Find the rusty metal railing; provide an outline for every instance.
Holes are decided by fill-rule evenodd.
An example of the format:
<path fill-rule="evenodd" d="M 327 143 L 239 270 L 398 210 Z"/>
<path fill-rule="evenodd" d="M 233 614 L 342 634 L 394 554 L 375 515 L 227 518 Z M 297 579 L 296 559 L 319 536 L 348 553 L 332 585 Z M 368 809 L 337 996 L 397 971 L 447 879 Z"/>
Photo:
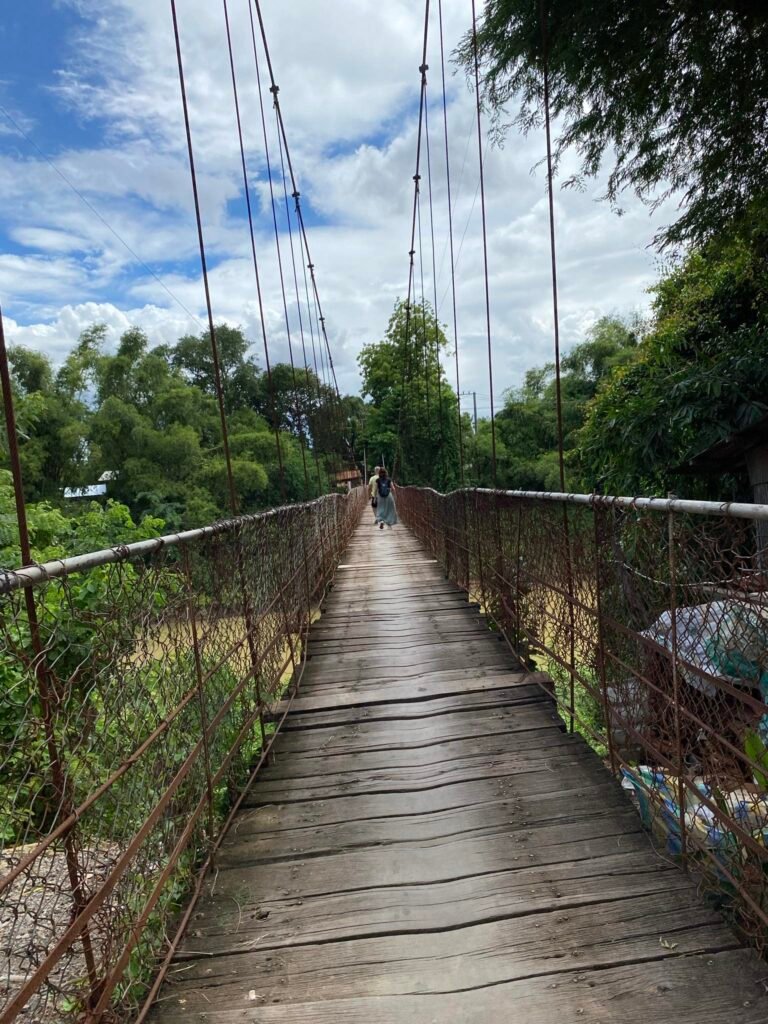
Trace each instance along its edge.
<path fill-rule="evenodd" d="M 305 661 L 308 629 L 362 508 L 363 488 L 346 496 L 334 495 L 185 533 L 0 574 L 0 605 L 0 1021 L 142 1020 L 189 916 L 203 876 L 212 863 L 220 837 L 255 772 L 267 756 L 276 728 L 267 712 L 277 700 L 295 693 Z"/>
<path fill-rule="evenodd" d="M 523 662 L 549 672 L 565 724 L 582 732 L 630 792 L 647 825 L 683 865 L 708 881 L 740 930 L 763 951 L 768 942 L 768 506 L 661 499 L 466 489 L 443 496 L 430 489 L 398 488 L 398 505 L 402 518 L 443 565 L 447 576 L 474 596 Z"/>

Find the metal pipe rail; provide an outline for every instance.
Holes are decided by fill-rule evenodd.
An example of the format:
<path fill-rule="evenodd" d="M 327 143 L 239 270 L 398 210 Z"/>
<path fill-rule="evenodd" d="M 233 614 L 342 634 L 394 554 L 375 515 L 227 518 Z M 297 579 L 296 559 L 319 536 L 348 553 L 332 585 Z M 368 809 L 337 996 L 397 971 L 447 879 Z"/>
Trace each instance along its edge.
<path fill-rule="evenodd" d="M 235 533 L 250 524 L 278 517 L 295 504 L 276 507 L 261 513 L 223 520 L 204 527 L 183 531 L 125 545 L 118 545 L 97 551 L 22 567 L 16 570 L 0 569 L 0 596 L 17 589 L 36 586 L 47 581 L 113 563 L 128 561 L 155 554 L 164 549 L 192 543 L 223 534 Z M 302 508 L 311 509 L 328 500 L 328 495 L 302 504 Z"/>
<path fill-rule="evenodd" d="M 700 500 L 636 496 L 612 496 L 593 493 L 529 491 L 521 490 L 498 490 L 486 488 L 465 488 L 442 494 L 431 488 L 412 488 L 447 498 L 461 493 L 472 494 L 503 495 L 515 499 L 561 503 L 570 505 L 668 513 L 681 513 L 758 520 L 768 520 L 768 505 L 739 502 L 717 502 Z"/>

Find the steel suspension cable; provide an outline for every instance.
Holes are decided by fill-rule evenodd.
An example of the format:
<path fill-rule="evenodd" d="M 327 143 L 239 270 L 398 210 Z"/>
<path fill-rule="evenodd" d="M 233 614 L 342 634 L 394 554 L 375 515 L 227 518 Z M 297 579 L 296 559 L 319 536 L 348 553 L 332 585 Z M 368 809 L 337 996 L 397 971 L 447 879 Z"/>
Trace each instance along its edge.
<path fill-rule="evenodd" d="M 402 426 L 405 403 L 405 390 L 406 378 L 410 380 L 410 339 L 411 299 L 414 287 L 414 262 L 419 192 L 422 132 L 427 82 L 426 74 L 428 67 L 426 60 L 428 39 L 430 0 L 425 0 L 425 8 L 421 65 L 419 69 L 421 82 L 417 136 L 416 159 L 416 168 L 413 176 L 414 188 L 410 236 L 408 281 L 406 302 L 405 349 L 401 382 L 401 398 L 398 416 L 398 450 L 402 457 Z M 395 454 L 395 467 L 398 462 Z"/>
<path fill-rule="evenodd" d="M 307 258 L 305 253 L 303 236 L 300 232 L 298 236 L 307 313 L 307 319 L 309 324 L 312 359 L 314 370 L 315 391 L 317 404 L 317 421 L 318 427 L 322 427 L 323 423 L 322 417 L 323 409 L 323 394 L 321 389 L 323 382 L 321 378 L 318 360 L 317 348 L 321 349 L 322 355 L 322 346 L 320 345 L 319 324 L 318 325 L 318 346 L 315 342 L 315 332 L 316 308 L 310 296 L 309 284 L 307 272 Z"/>
<path fill-rule="evenodd" d="M 286 217 L 289 239 L 291 260 L 302 353 L 304 364 L 307 401 L 310 400 L 311 391 L 304 325 L 302 313 L 292 227 L 288 198 L 287 185 L 282 138 L 278 128 L 277 136 L 281 163 L 281 171 Z M 322 487 L 317 446 L 313 443 L 313 454 L 318 486 L 318 494 L 322 493 Z M 294 384 L 298 397 L 298 392 L 292 350 L 291 352 L 291 362 Z M 294 201 L 298 198 L 294 195 Z"/>
<path fill-rule="evenodd" d="M 276 213 L 272 191 L 272 172 L 267 159 L 267 172 L 269 179 L 269 193 L 272 205 L 272 218 L 274 222 L 274 241 L 278 256 L 278 265 L 280 269 L 280 285 L 283 298 L 283 309 L 286 319 L 286 334 L 288 338 L 288 356 L 291 366 L 291 381 L 293 385 L 294 401 L 296 409 L 296 422 L 299 433 L 299 446 L 301 450 L 301 462 L 304 472 L 304 496 L 309 499 L 309 477 L 306 460 L 306 439 L 304 431 L 304 417 L 296 372 L 296 366 L 293 355 L 293 339 L 291 335 L 291 324 L 288 312 L 288 301 L 286 297 L 286 287 L 283 275 L 283 260 L 281 256 L 280 239 L 278 228 L 278 217 Z M 280 132 L 278 130 L 278 141 L 283 181 L 283 192 L 285 196 L 289 238 L 291 242 L 291 260 L 295 277 L 296 275 L 296 260 L 293 249 L 293 240 L 288 202 L 288 191 L 286 187 L 286 174 Z M 302 349 L 304 341 L 304 333 L 301 324 L 301 309 L 299 309 L 299 325 L 301 329 Z"/>
<path fill-rule="evenodd" d="M 560 347 L 554 199 L 553 184 L 554 180 L 551 138 L 547 12 L 545 0 L 539 0 L 539 13 L 542 47 L 543 95 L 547 164 L 547 181 L 552 289 L 555 366 L 556 404 L 559 474 L 561 492 L 565 492 L 564 437 L 562 407 Z M 575 586 L 570 526 L 567 505 L 563 503 L 563 534 L 567 551 L 566 564 L 566 581 L 568 597 L 570 665 L 569 680 L 569 731 L 574 732 L 576 723 L 575 704 L 576 679 L 574 670 L 576 654 L 575 633 Z"/>
<path fill-rule="evenodd" d="M 279 237 L 279 231 L 277 226 L 272 174 L 261 79 L 261 65 L 259 61 L 253 7 L 249 2 L 248 7 L 251 37 L 257 80 L 260 110 L 271 201 L 281 289 L 291 365 L 295 366 L 292 351 L 292 344 Z M 282 146 L 281 155 L 283 168 L 288 161 L 297 206 L 299 202 L 295 181 L 291 166 L 288 145 L 281 114 L 279 99 L 279 88 L 276 84 L 264 26 L 257 6 L 259 16 L 260 34 L 270 81 L 269 91 L 272 96 L 278 130 L 278 138 Z M 334 399 L 331 403 L 332 417 L 336 403 L 340 404 L 340 394 L 336 386 Z M 339 413 L 336 411 L 337 429 L 340 435 Z M 307 459 L 303 453 L 304 465 Z"/>
<path fill-rule="evenodd" d="M 448 124 L 445 65 L 444 34 L 442 11 L 442 0 L 438 0 L 438 13 L 441 71 L 444 146 L 446 169 L 448 224 L 450 255 L 452 308 L 456 386 L 457 428 L 461 487 L 465 482 L 463 437 L 460 396 L 461 392 L 460 376 L 456 289 L 453 234 L 453 225 Z"/>
<path fill-rule="evenodd" d="M 423 354 L 425 393 L 425 402 L 427 429 L 426 434 L 427 444 L 431 442 L 432 433 L 429 388 L 429 366 L 427 332 L 427 318 L 425 300 L 423 247 L 422 232 L 421 203 L 421 194 L 419 190 L 418 201 L 417 224 L 420 283 L 421 296 L 422 332 L 421 346 Z"/>
<path fill-rule="evenodd" d="M 291 184 L 291 189 L 295 199 L 298 225 L 300 234 L 303 240 L 314 299 L 318 313 L 318 337 L 320 341 L 321 357 L 324 347 L 328 366 L 329 386 L 333 388 L 336 425 L 340 442 L 345 442 L 343 426 L 343 408 L 330 345 L 315 272 L 315 265 L 311 257 L 309 241 L 300 200 L 300 193 L 293 164 L 279 96 L 279 88 L 276 82 L 261 6 L 259 0 L 248 0 L 249 15 L 253 32 L 253 11 L 255 6 L 270 83 L 270 91 L 272 95 Z"/>
<path fill-rule="evenodd" d="M 214 372 L 214 382 L 218 403 L 227 477 L 230 505 L 233 516 L 238 514 L 238 504 L 232 468 L 227 421 L 224 400 L 218 347 L 214 325 L 201 214 L 186 88 L 175 0 L 170 0 L 181 95 L 195 212 L 199 249 Z"/>
<path fill-rule="evenodd" d="M 476 0 L 471 0 L 472 18 L 472 29 L 477 129 L 480 187 L 483 254 L 486 318 L 489 387 L 490 395 L 490 412 L 492 455 L 492 472 L 493 486 L 497 488 L 497 472 L 496 439 L 493 388 L 493 367 L 490 311 L 487 234 L 484 177 L 483 143 L 482 128 L 476 14 Z"/>
<path fill-rule="evenodd" d="M 436 263 L 434 224 L 434 215 L 429 128 L 429 105 L 428 100 L 425 106 L 425 144 L 427 161 L 428 198 L 430 225 L 431 254 L 433 289 L 433 307 L 435 330 L 434 334 L 435 356 L 437 372 L 437 388 L 439 436 L 439 454 L 440 464 L 444 471 L 443 401 L 442 390 L 442 370 L 440 356 L 439 326 L 437 292 Z"/>
<path fill-rule="evenodd" d="M 543 99 L 546 145 L 547 180 L 551 266 L 555 364 L 556 406 L 560 487 L 561 492 L 565 492 L 564 437 L 562 404 L 560 344 L 556 244 L 553 181 L 553 164 L 551 136 L 550 89 L 548 48 L 547 15 L 544 0 L 540 0 L 539 11 L 542 40 Z"/>
<path fill-rule="evenodd" d="M 256 249 L 252 208 L 250 196 L 250 183 L 247 169 L 235 65 L 227 0 L 223 0 L 223 4 L 233 95 L 242 171 L 244 195 L 245 195 L 251 252 L 261 327 L 271 409 L 272 421 L 278 464 L 281 496 L 284 503 L 287 499 L 284 464 L 276 404 L 276 399 L 271 364 L 257 254 Z"/>
<path fill-rule="evenodd" d="M 251 20 L 252 32 L 253 55 L 256 73 L 259 107 L 271 209 L 280 288 L 292 376 L 294 391 L 295 413 L 298 423 L 301 423 L 295 374 L 290 321 L 288 310 L 276 207 L 269 145 L 258 51 L 254 26 Z M 309 482 L 305 448 L 303 438 L 303 429 L 300 425 L 300 445 L 302 458 L 305 492 L 308 496 Z"/>
<path fill-rule="evenodd" d="M 312 261 L 303 213 L 299 200 L 300 195 L 294 170 L 279 98 L 279 88 L 276 83 L 261 7 L 260 0 L 253 0 L 257 16 L 270 79 L 270 90 L 273 94 L 275 107 L 280 128 L 293 193 L 295 193 L 297 201 L 297 213 L 300 230 L 304 240 L 311 280 L 319 312 L 319 320 L 322 326 L 322 334 L 327 353 L 330 373 L 337 396 L 340 401 L 340 395 L 325 325 L 325 319 L 321 305 L 315 272 L 315 266 Z M 252 11 L 250 3 L 248 12 Z"/>
<path fill-rule="evenodd" d="M 302 236 L 299 233 L 299 245 L 303 279 L 308 325 L 309 323 L 311 349 L 318 403 L 320 403 L 321 399 L 319 388 L 320 386 L 320 379 L 318 365 L 317 349 L 315 344 L 314 321 L 313 306 L 310 297 L 306 260 Z"/>
<path fill-rule="evenodd" d="M 309 499 L 309 483 L 306 454 L 306 438 L 304 424 L 303 404 L 300 399 L 300 394 L 294 358 L 292 340 L 288 324 L 288 313 L 285 292 L 283 287 L 283 301 L 286 319 L 289 352 L 289 356 L 294 394 L 305 485 L 305 496 Z M 296 285 L 297 310 L 302 348 L 306 366 L 306 354 L 300 305 L 298 299 L 298 292 L 295 257 L 292 234 L 282 144 L 278 126 L 277 134 L 285 208 L 286 221 L 288 229 L 293 277 Z M 281 287 L 282 285 L 282 264 L 281 266 Z M 317 456 L 315 452 L 315 461 Z"/>

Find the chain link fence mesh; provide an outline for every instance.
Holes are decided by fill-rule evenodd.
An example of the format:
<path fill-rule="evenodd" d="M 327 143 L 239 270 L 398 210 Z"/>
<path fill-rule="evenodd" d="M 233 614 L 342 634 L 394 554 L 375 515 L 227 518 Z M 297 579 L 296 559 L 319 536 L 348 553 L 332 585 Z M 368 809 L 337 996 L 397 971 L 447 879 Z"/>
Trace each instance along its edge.
<path fill-rule="evenodd" d="M 465 490 L 443 495 L 429 489 L 399 488 L 398 505 L 402 518 L 444 567 L 446 575 L 476 599 L 525 665 L 549 672 L 562 719 L 585 737 L 627 789 L 647 825 L 668 852 L 701 877 L 711 898 L 726 911 L 743 936 L 765 953 L 768 935 L 768 509 L 746 509 L 702 503 Z"/>
<path fill-rule="evenodd" d="M 0 1021 L 131 1021 L 140 1010 L 163 958 L 173 947 L 173 937 L 196 881 L 209 863 L 223 825 L 268 746 L 274 727 L 269 709 L 298 685 L 306 652 L 308 629 L 361 511 L 364 494 L 362 487 L 348 496 L 334 495 L 173 537 L 0 576 Z"/>

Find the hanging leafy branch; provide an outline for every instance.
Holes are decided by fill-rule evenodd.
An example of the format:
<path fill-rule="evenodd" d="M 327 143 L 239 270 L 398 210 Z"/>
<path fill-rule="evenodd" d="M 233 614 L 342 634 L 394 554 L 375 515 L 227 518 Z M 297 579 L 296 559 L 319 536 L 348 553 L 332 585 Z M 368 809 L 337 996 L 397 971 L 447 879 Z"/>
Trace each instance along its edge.
<path fill-rule="evenodd" d="M 616 206 L 627 189 L 654 206 L 673 195 L 680 198 L 680 217 L 656 236 L 659 247 L 701 242 L 732 226 L 768 222 L 768 192 L 764 180 L 768 149 L 768 7 L 743 0 L 650 0 L 642 4 L 618 4 L 610 0 L 561 0 L 557 3 L 534 0 L 488 0 L 477 33 L 485 102 L 492 112 L 497 136 L 502 138 L 511 124 L 527 132 L 540 124 L 542 102 L 543 22 L 545 18 L 552 112 L 560 128 L 556 151 L 558 158 L 571 149 L 581 157 L 581 172 L 567 183 L 578 187 L 607 161 L 611 165 L 605 196 Z M 470 76 L 475 72 L 472 35 L 466 34 L 456 57 Z"/>

